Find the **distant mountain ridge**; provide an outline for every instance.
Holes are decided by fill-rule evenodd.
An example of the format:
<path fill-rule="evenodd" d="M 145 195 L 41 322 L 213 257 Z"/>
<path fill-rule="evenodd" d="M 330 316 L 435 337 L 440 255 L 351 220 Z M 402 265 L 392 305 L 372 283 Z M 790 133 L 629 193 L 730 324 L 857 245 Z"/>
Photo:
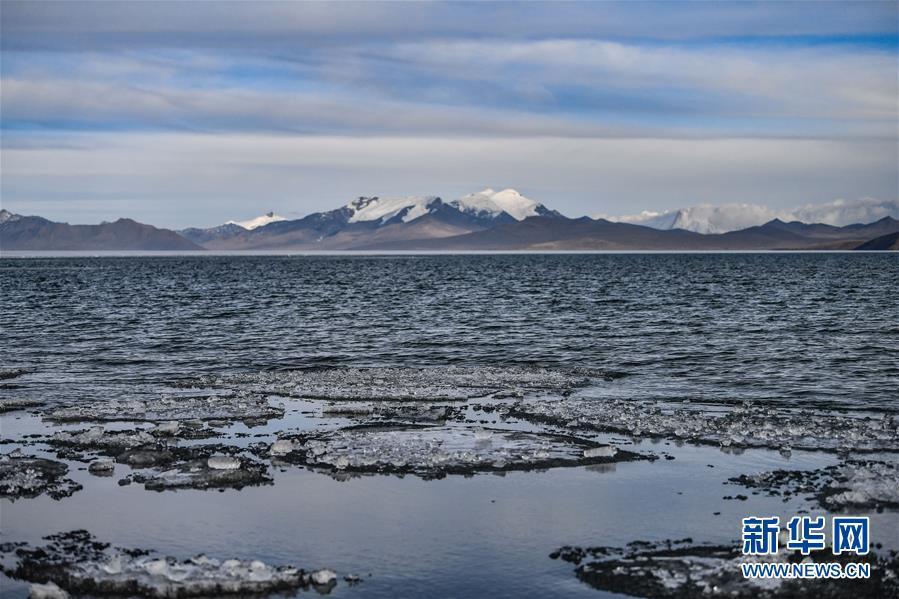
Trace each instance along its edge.
<path fill-rule="evenodd" d="M 204 249 L 173 231 L 136 222 L 131 219 L 121 218 L 113 222 L 106 222 L 96 225 L 73 225 L 51 221 L 41 217 L 16 215 L 4 209 L 0 213 L 0 250 L 17 250 L 48 251 L 82 250 L 186 251 Z"/>
<path fill-rule="evenodd" d="M 329 251 L 353 250 L 360 251 L 476 251 L 655 250 L 659 251 L 776 250 L 896 250 L 899 221 L 889 215 L 876 221 L 842 226 L 773 219 L 763 224 L 720 233 L 705 234 L 680 228 L 663 229 L 605 219 L 569 218 L 510 189 L 498 191 L 487 189 L 447 202 L 437 196 L 413 196 L 398 198 L 361 196 L 336 209 L 290 220 L 270 213 L 241 223 L 233 221 L 207 229 L 191 228 L 175 232 L 124 219 L 99 225 L 72 225 L 0 211 L 0 250 L 110 250 Z"/>
<path fill-rule="evenodd" d="M 565 218 L 558 213 L 512 189 L 497 191 L 489 188 L 448 202 L 437 196 L 412 196 L 396 198 L 383 198 L 376 196 L 362 196 L 335 210 L 310 214 L 300 219 L 276 221 L 250 230 L 228 228 L 224 225 L 207 229 L 188 229 L 178 232 L 192 241 L 209 249 L 226 250 L 257 250 L 286 248 L 331 250 L 350 249 L 360 246 L 406 242 L 451 237 L 493 228 L 502 224 L 512 224 L 531 217 Z"/>

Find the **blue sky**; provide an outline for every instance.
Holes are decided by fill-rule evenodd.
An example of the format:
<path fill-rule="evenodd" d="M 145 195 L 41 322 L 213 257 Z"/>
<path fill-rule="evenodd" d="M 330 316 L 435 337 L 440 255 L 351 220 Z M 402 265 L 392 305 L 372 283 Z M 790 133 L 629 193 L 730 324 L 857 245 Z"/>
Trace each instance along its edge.
<path fill-rule="evenodd" d="M 109 3 L 2 2 L 2 207 L 75 223 L 129 216 L 163 226 L 210 225 L 273 210 L 290 217 L 334 207 L 360 195 L 440 195 L 451 199 L 484 187 L 512 187 L 570 215 L 628 213 L 706 203 L 754 202 L 776 207 L 865 198 L 897 200 L 897 2 L 433 3 Z"/>

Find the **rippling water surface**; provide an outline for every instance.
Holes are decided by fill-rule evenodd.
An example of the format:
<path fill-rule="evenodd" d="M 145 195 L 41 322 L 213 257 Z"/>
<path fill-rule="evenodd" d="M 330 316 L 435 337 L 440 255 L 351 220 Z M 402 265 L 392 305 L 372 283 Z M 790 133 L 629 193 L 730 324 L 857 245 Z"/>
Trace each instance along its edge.
<path fill-rule="evenodd" d="M 21 257 L 0 259 L 0 368 L 25 368 L 28 374 L 0 381 L 0 393 L 13 400 L 38 400 L 43 406 L 0 416 L 5 446 L 61 460 L 47 440 L 61 429 L 84 429 L 89 423 L 51 424 L 40 416 L 61 405 L 164 397 L 174 389 L 192 394 L 195 380 L 221 380 L 239 387 L 262 384 L 251 375 L 266 371 L 275 382 L 293 369 L 347 367 L 491 366 L 509 375 L 509 366 L 534 365 L 565 373 L 584 366 L 610 375 L 581 395 L 588 400 L 652 400 L 724 411 L 747 399 L 768 414 L 799 406 L 812 417 L 836 410 L 888 429 L 899 407 L 899 258 L 886 254 L 783 254 L 745 254 L 270 256 Z M 774 497 L 727 485 L 730 477 L 781 469 L 810 470 L 835 465 L 843 458 L 832 452 L 703 446 L 672 437 L 636 438 L 619 432 L 578 433 L 658 460 L 421 480 L 413 476 L 371 475 L 349 478 L 302 468 L 273 466 L 273 485 L 218 491 L 146 491 L 140 484 L 117 485 L 132 470 L 120 462 L 108 479 L 87 474 L 86 459 L 66 459 L 70 476 L 85 487 L 68 498 L 0 499 L 1 539 L 40 543 L 41 536 L 80 527 L 115 545 L 152 549 L 181 559 L 200 553 L 361 574 L 364 582 L 352 589 L 342 582 L 332 593 L 341 597 L 611 596 L 577 581 L 572 564 L 547 558 L 560 545 L 624 545 L 635 540 L 691 539 L 734 547 L 741 518 L 750 513 L 789 516 L 819 509 L 802 495 Z M 268 447 L 283 430 L 325 430 L 366 421 L 323 412 L 322 402 L 293 396 L 282 419 L 250 425 L 239 422 L 220 423 L 218 441 L 242 447 L 258 442 Z M 542 425 L 471 407 L 448 425 L 462 427 L 489 426 L 539 431 Z M 871 514 L 873 538 L 887 548 L 899 548 L 899 517 L 891 509 Z M 0 597 L 25 597 L 28 585 L 0 577 Z M 113 428 L 153 427 L 142 422 L 103 423 Z M 398 373 L 397 380 L 420 380 L 421 374 Z"/>
<path fill-rule="evenodd" d="M 162 383 L 199 374 L 345 365 L 539 364 L 546 366 L 587 365 L 617 371 L 630 376 L 608 392 L 624 396 L 729 401 L 746 399 L 880 409 L 895 402 L 899 372 L 899 260 L 895 255 L 823 254 L 658 255 L 285 256 L 135 257 L 7 259 L 0 262 L 2 329 L 1 363 L 35 369 L 28 393 L 49 393 L 59 401 L 149 392 Z"/>

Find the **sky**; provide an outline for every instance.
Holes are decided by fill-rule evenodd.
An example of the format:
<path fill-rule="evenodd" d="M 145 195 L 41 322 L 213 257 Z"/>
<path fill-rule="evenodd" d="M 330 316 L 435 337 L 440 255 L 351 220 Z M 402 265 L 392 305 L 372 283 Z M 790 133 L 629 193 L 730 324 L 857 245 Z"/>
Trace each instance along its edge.
<path fill-rule="evenodd" d="M 523 3 L 5 2 L 0 7 L 0 205 L 9 210 L 76 224 L 128 217 L 164 227 L 210 226 L 274 211 L 290 218 L 334 208 L 360 196 L 437 195 L 450 200 L 487 187 L 512 188 L 570 216 L 632 214 L 703 204 L 759 204 L 778 210 L 834 201 L 899 202 L 898 2 L 663 2 Z"/>

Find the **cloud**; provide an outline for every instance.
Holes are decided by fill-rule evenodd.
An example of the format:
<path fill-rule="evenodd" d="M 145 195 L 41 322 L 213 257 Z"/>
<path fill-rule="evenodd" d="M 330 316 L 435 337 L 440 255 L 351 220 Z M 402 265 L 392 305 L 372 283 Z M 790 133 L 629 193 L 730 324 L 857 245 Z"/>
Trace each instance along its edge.
<path fill-rule="evenodd" d="M 896 178 L 897 144 L 887 141 L 830 141 L 775 139 L 627 139 L 520 137 L 514 138 L 423 136 L 334 136 L 240 133 L 212 135 L 187 132 L 56 132 L 39 135 L 13 131 L 4 133 L 2 152 L 3 176 L 0 180 L 4 207 L 18 213 L 36 213 L 53 219 L 86 222 L 129 216 L 165 226 L 213 225 L 274 210 L 280 214 L 303 214 L 337 207 L 362 194 L 389 197 L 428 195 L 455 198 L 485 187 L 519 189 L 524 195 L 571 216 L 600 213 L 627 214 L 635 207 L 662 212 L 667 208 L 702 203 L 764 203 L 773 207 L 828 201 L 835 197 L 899 197 Z M 21 134 L 31 140 L 29 144 L 16 143 Z"/>
<path fill-rule="evenodd" d="M 448 38 L 585 38 L 589 37 L 682 40 L 730 37 L 779 37 L 882 34 L 896 31 L 896 7 L 891 2 L 815 3 L 796 2 L 688 3 L 656 2 L 604 2 L 601 6 L 579 3 L 530 2 L 526 3 L 429 3 L 405 4 L 361 2 L 319 3 L 277 2 L 178 2 L 110 3 L 106 2 L 8 1 L 4 2 L 3 47 L 15 49 L 130 48 L 159 44 L 197 47 L 290 48 L 326 40 L 345 41 L 363 37 L 374 40 L 420 39 L 438 36 Z"/>
<path fill-rule="evenodd" d="M 827 203 L 817 204 L 807 204 L 792 211 L 788 216 L 796 220 L 842 226 L 855 223 L 862 223 L 873 222 L 888 216 L 899 219 L 899 199 L 881 200 L 870 198 L 864 198 L 854 201 L 839 199 Z"/>
<path fill-rule="evenodd" d="M 461 195 L 486 187 L 514 187 L 568 214 L 629 212 L 633 206 L 661 212 L 674 206 L 722 202 L 790 206 L 842 197 L 897 197 L 897 4 L 888 2 L 570 3 L 25 2 L 5 1 L 0 22 L 3 191 L 4 207 L 82 222 L 128 215 L 171 226 L 220 222 L 273 210 L 286 214 L 326 209 L 360 195 Z"/>
<path fill-rule="evenodd" d="M 870 223 L 888 216 L 899 219 L 899 199 L 880 200 L 872 198 L 863 198 L 856 200 L 837 199 L 833 201 L 815 204 L 810 203 L 793 209 L 775 209 L 759 204 L 735 204 L 713 205 L 707 204 L 661 212 L 645 211 L 639 214 L 620 216 L 596 215 L 608 220 L 638 224 L 660 229 L 684 229 L 702 233 L 722 233 L 763 224 L 775 219 L 842 226 L 858 223 Z"/>

